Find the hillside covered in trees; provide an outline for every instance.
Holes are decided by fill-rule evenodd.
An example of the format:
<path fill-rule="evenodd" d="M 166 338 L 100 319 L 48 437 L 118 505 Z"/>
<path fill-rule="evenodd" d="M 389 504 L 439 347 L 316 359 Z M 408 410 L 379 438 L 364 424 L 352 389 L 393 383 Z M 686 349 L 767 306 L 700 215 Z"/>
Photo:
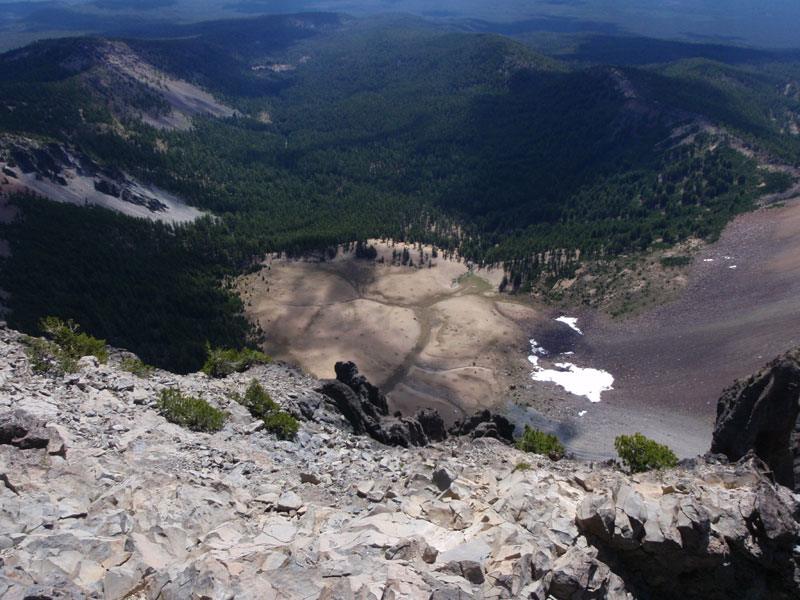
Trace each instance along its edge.
<path fill-rule="evenodd" d="M 570 276 L 581 260 L 612 257 L 694 237 L 713 239 L 735 214 L 752 208 L 757 197 L 789 186 L 788 174 L 765 170 L 730 145 L 731 139 L 785 164 L 800 165 L 800 62 L 793 53 L 742 53 L 738 48 L 653 45 L 650 64 L 605 64 L 599 57 L 641 57 L 642 39 L 590 40 L 555 59 L 502 36 L 444 31 L 420 20 L 399 17 L 356 20 L 339 15 L 316 14 L 259 18 L 197 25 L 157 40 L 81 38 L 46 41 L 0 56 L 0 130 L 6 136 L 55 142 L 172 193 L 210 214 L 191 224 L 172 226 L 134 220 L 97 209 L 57 205 L 17 196 L 24 217 L 1 229 L 12 250 L 2 267 L 12 326 L 31 331 L 44 313 L 73 317 L 90 331 L 140 353 L 146 360 L 184 371 L 198 367 L 206 339 L 214 345 L 245 344 L 249 328 L 237 314 L 242 304 L 221 286 L 225 278 L 246 269 L 265 252 L 301 253 L 376 236 L 428 243 L 477 263 L 503 263 L 511 291 L 537 279 Z M 165 76 L 192 83 L 232 110 L 230 117 L 195 116 L 190 129 L 155 127 L 147 120 L 170 113 Z M 152 79 L 125 77 L 109 66 L 122 49 L 152 69 Z"/>

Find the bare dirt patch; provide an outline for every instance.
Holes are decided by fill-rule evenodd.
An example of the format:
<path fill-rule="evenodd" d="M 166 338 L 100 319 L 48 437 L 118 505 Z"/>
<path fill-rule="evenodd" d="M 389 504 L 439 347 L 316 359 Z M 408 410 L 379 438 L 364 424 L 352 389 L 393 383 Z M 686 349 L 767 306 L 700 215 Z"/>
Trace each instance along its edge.
<path fill-rule="evenodd" d="M 386 391 L 393 408 L 407 413 L 424 406 L 437 407 L 448 422 L 478 409 L 504 402 L 503 390 L 508 390 L 513 371 L 525 368 L 528 322 L 537 315 L 534 309 L 503 300 L 494 291 L 502 278 L 502 270 L 475 270 L 456 260 L 433 257 L 433 249 L 372 241 L 378 252 L 377 260 L 356 259 L 353 252 L 340 251 L 335 259 L 322 262 L 319 256 L 300 260 L 274 257 L 267 258 L 261 271 L 240 278 L 236 285 L 246 304 L 248 314 L 257 321 L 266 334 L 265 351 L 275 357 L 295 363 L 319 377 L 332 377 L 335 361 L 354 360 L 364 374 Z M 398 257 L 407 249 L 414 266 L 391 264 L 393 254 Z"/>

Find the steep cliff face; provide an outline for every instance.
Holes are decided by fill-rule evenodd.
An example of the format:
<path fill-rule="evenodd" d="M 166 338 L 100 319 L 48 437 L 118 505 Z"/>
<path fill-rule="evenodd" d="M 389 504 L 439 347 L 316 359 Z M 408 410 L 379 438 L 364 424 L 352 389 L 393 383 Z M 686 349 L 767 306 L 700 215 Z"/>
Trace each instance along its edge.
<path fill-rule="evenodd" d="M 776 481 L 800 492 L 800 423 L 797 418 L 800 413 L 800 349 L 795 349 L 778 357 L 748 379 L 738 380 L 730 387 L 724 391 L 718 402 L 716 423 L 710 451 L 725 454 L 731 462 L 739 460 L 752 451 L 773 470 Z"/>
<path fill-rule="evenodd" d="M 697 459 L 671 471 L 630 477 L 611 466 L 549 459 L 520 452 L 498 440 L 454 437 L 413 448 L 385 446 L 368 437 L 353 434 L 353 425 L 338 411 L 336 401 L 316 392 L 321 382 L 279 362 L 216 381 L 201 374 L 178 376 L 160 371 L 144 379 L 119 370 L 122 353 L 114 352 L 108 366 L 84 357 L 79 372 L 56 379 L 33 374 L 16 331 L 0 330 L 0 598 L 147 598 L 154 599 L 225 598 L 461 599 L 516 598 L 793 598 L 800 587 L 798 563 L 798 497 L 762 476 L 756 460 L 733 466 Z M 192 432 L 166 421 L 154 410 L 158 392 L 168 386 L 203 397 L 230 414 L 225 427 L 213 434 Z M 295 441 L 277 441 L 230 394 L 243 391 L 254 377 L 286 409 L 303 421 Z"/>

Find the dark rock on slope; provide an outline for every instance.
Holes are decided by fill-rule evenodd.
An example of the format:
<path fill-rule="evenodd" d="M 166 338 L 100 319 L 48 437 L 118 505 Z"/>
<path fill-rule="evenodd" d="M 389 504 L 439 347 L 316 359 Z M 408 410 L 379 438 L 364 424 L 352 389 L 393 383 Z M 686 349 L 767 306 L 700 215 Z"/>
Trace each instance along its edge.
<path fill-rule="evenodd" d="M 487 438 L 499 439 L 508 443 L 514 443 L 513 433 L 516 426 L 507 419 L 507 418 L 499 414 L 493 414 L 488 410 L 477 411 L 473 416 L 460 420 L 456 421 L 449 431 L 450 435 L 459 436 L 470 435 L 472 439 Z"/>
<path fill-rule="evenodd" d="M 335 369 L 337 380 L 324 380 L 321 387 L 317 390 L 331 401 L 352 426 L 355 434 L 367 434 L 379 442 L 393 446 L 426 446 L 432 441 L 442 441 L 447 437 L 443 421 L 437 411 L 429 409 L 418 411 L 413 417 L 390 417 L 386 398 L 379 388 L 367 380 L 363 375 L 359 374 L 357 366 L 352 362 L 336 362 Z"/>
<path fill-rule="evenodd" d="M 773 470 L 776 481 L 800 492 L 800 425 L 797 420 L 800 409 L 800 349 L 794 349 L 773 360 L 760 371 L 747 379 L 738 380 L 730 387 L 724 391 L 718 402 L 716 422 L 712 441 L 711 452 L 724 454 L 732 461 L 737 461 L 752 451 Z"/>

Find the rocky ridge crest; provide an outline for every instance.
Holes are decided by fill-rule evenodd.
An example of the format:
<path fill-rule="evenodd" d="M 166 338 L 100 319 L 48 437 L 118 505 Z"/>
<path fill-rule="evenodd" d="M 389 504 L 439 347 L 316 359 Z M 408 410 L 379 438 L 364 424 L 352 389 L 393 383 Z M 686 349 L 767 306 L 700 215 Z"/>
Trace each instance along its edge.
<path fill-rule="evenodd" d="M 32 374 L 18 333 L 4 328 L 0 332 L 0 597 L 12 599 L 79 598 L 149 599 L 230 598 L 420 599 L 737 597 L 792 598 L 800 587 L 797 545 L 800 498 L 765 477 L 757 460 L 731 466 L 706 459 L 684 462 L 679 469 L 630 477 L 611 466 L 548 459 L 520 452 L 498 440 L 455 437 L 416 448 L 391 447 L 357 434 L 333 402 L 314 390 L 325 384 L 287 365 L 277 362 L 217 381 L 199 373 L 181 377 L 160 370 L 146 380 L 121 371 L 118 363 L 129 354 L 115 350 L 107 366 L 85 357 L 78 373 L 56 378 Z M 194 433 L 167 422 L 153 409 L 159 389 L 172 386 L 204 398 L 231 413 L 226 426 L 216 434 Z M 277 441 L 227 394 L 244 390 L 253 378 L 302 423 L 296 441 Z"/>

